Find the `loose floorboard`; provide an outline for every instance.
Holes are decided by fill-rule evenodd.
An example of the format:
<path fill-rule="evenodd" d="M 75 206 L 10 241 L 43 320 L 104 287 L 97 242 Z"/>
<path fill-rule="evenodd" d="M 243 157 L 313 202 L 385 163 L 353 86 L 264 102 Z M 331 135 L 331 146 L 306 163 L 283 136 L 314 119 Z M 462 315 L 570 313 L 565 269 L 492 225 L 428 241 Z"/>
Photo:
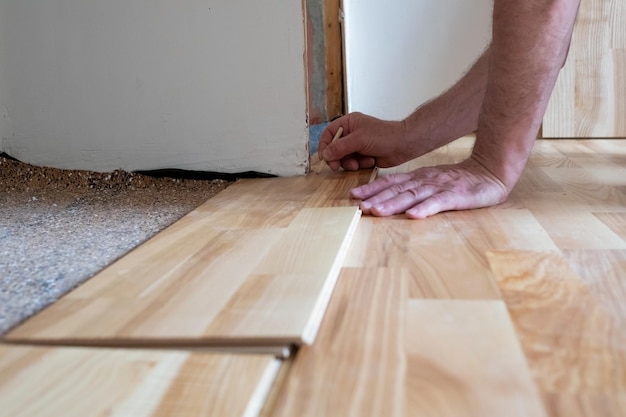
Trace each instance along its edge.
<path fill-rule="evenodd" d="M 232 416 L 252 417 L 258 415 L 280 367 L 280 361 L 268 355 L 240 355 L 174 351 L 57 347 L 53 348 L 0 345 L 0 412 L 3 416 L 20 417 L 94 416 L 141 417 L 175 416 L 179 417 Z"/>
<path fill-rule="evenodd" d="M 248 180 L 238 182 L 100 273 L 90 280 L 8 334 L 5 339 L 12 342 L 81 345 L 150 346 L 214 346 L 229 347 L 252 346 L 273 350 L 277 347 L 313 342 L 360 215 L 356 203 L 348 198 L 349 189 L 370 179 L 367 172 L 345 175 L 328 172 L 303 177 Z"/>

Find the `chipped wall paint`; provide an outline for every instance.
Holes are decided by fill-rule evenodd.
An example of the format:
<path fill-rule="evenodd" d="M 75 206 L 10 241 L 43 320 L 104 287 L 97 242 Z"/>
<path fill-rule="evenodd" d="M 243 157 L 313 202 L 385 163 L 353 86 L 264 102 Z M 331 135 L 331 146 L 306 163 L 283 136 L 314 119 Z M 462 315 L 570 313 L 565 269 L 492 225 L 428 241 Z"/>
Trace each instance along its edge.
<path fill-rule="evenodd" d="M 5 41 L 1 57 L 0 74 L 7 95 L 3 102 L 11 117 L 11 128 L 16 135 L 7 138 L 7 146 L 18 159 L 38 165 L 104 171 L 116 169 L 141 170 L 168 168 L 225 172 L 257 171 L 279 175 L 296 175 L 305 173 L 308 163 L 308 137 L 304 69 L 304 25 L 302 3 L 286 0 L 188 0 L 181 2 L 142 0 L 3 0 L 0 4 L 0 35 Z"/>

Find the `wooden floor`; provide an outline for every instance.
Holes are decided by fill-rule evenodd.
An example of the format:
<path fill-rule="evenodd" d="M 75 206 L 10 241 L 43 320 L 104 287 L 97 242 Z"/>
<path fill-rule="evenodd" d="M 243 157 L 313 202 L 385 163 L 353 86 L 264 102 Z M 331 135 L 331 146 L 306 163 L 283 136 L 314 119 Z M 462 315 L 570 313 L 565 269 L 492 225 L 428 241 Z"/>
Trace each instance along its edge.
<path fill-rule="evenodd" d="M 614 417 L 626 415 L 626 140 L 538 140 L 526 171 L 506 203 L 488 209 L 444 213 L 422 221 L 410 221 L 399 215 L 384 219 L 362 216 L 340 270 L 316 337 L 303 345 L 283 366 L 262 411 L 262 416 L 513 416 Z M 287 228 L 302 209 L 355 207 L 346 194 L 350 187 L 368 180 L 369 173 L 330 173 L 325 170 L 303 178 L 252 181 L 240 184 L 240 188 L 206 206 L 206 211 L 228 210 L 226 225 L 241 225 L 251 217 L 261 221 L 264 228 Z M 394 170 L 462 160 L 471 149 L 472 139 L 467 138 Z M 2 362 L 0 349 L 0 409 L 21 387 L 14 382 L 19 369 L 31 367 L 32 361 Z M 27 323 L 9 335 L 3 349 L 29 349 L 23 344 L 44 342 L 36 335 L 51 334 L 47 329 Z M 221 393 L 241 393 L 229 400 L 249 404 L 250 396 L 238 387 L 250 378 L 225 378 Z M 72 342 L 70 325 L 54 343 Z M 323 254 L 312 250 L 306 254 L 314 260 Z M 39 384 L 22 382 L 23 391 Z M 281 210 L 262 210 L 279 203 Z M 216 388 L 199 382 L 210 393 Z M 184 415 L 220 415 L 209 412 Z M 194 222 L 196 214 L 182 221 Z M 307 230 L 312 240 L 316 230 Z"/>
<path fill-rule="evenodd" d="M 181 351 L 112 349 L 95 348 L 0 346 L 0 408 L 2 416 L 21 417 L 48 416 L 135 416 L 164 416 L 191 417 L 207 415 L 225 417 L 258 415 L 279 369 L 280 361 L 269 355 L 239 355 Z"/>

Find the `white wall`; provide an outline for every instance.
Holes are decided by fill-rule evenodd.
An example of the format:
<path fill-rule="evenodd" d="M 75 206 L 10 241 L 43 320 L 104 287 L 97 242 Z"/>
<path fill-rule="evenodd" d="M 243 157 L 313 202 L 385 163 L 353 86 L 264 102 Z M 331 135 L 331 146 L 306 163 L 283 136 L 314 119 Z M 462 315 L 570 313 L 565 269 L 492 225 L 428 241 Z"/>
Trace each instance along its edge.
<path fill-rule="evenodd" d="M 304 50 L 303 10 L 301 2 L 288 0 L 105 0 L 1 0 L 0 5 L 0 35 L 4 40 L 0 69 L 7 96 L 2 99 L 9 115 L 11 133 L 5 146 L 15 158 L 38 165 L 106 171 L 115 169 L 138 170 L 168 168 L 226 172 L 257 171 L 281 175 L 304 174 L 308 161 L 308 140 L 303 56 Z"/>
<path fill-rule="evenodd" d="M 449 88 L 474 62 L 489 43 L 491 36 L 491 22 L 492 0 L 344 0 L 348 107 L 350 111 L 359 111 L 386 119 L 399 119 L 408 115 L 419 105 Z"/>
<path fill-rule="evenodd" d="M 3 57 L 4 55 L 3 51 L 4 47 L 2 32 L 0 29 L 0 153 L 7 152 L 8 142 L 9 132 L 10 130 L 8 124 L 9 124 L 8 115 L 6 111 L 6 107 L 4 104 L 6 96 L 6 89 L 4 85 L 4 79 L 3 75 L 4 69 L 4 61 Z"/>

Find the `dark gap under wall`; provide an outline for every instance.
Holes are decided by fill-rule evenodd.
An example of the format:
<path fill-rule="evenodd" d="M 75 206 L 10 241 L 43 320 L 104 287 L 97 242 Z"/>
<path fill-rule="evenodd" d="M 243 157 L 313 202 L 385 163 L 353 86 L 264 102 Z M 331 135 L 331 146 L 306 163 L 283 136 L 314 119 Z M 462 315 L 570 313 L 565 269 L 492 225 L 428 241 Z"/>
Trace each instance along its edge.
<path fill-rule="evenodd" d="M 277 176 L 275 175 L 253 171 L 249 171 L 234 173 L 225 173 L 210 171 L 198 171 L 178 169 L 167 169 L 147 170 L 143 170 L 133 171 L 133 173 L 144 175 L 155 178 L 189 179 L 194 180 L 213 180 L 236 181 L 237 179 L 256 178 L 272 178 Z M 4 153 L 0 153 L 0 158 L 4 158 L 10 160 L 18 162 L 22 162 L 8 154 Z"/>

